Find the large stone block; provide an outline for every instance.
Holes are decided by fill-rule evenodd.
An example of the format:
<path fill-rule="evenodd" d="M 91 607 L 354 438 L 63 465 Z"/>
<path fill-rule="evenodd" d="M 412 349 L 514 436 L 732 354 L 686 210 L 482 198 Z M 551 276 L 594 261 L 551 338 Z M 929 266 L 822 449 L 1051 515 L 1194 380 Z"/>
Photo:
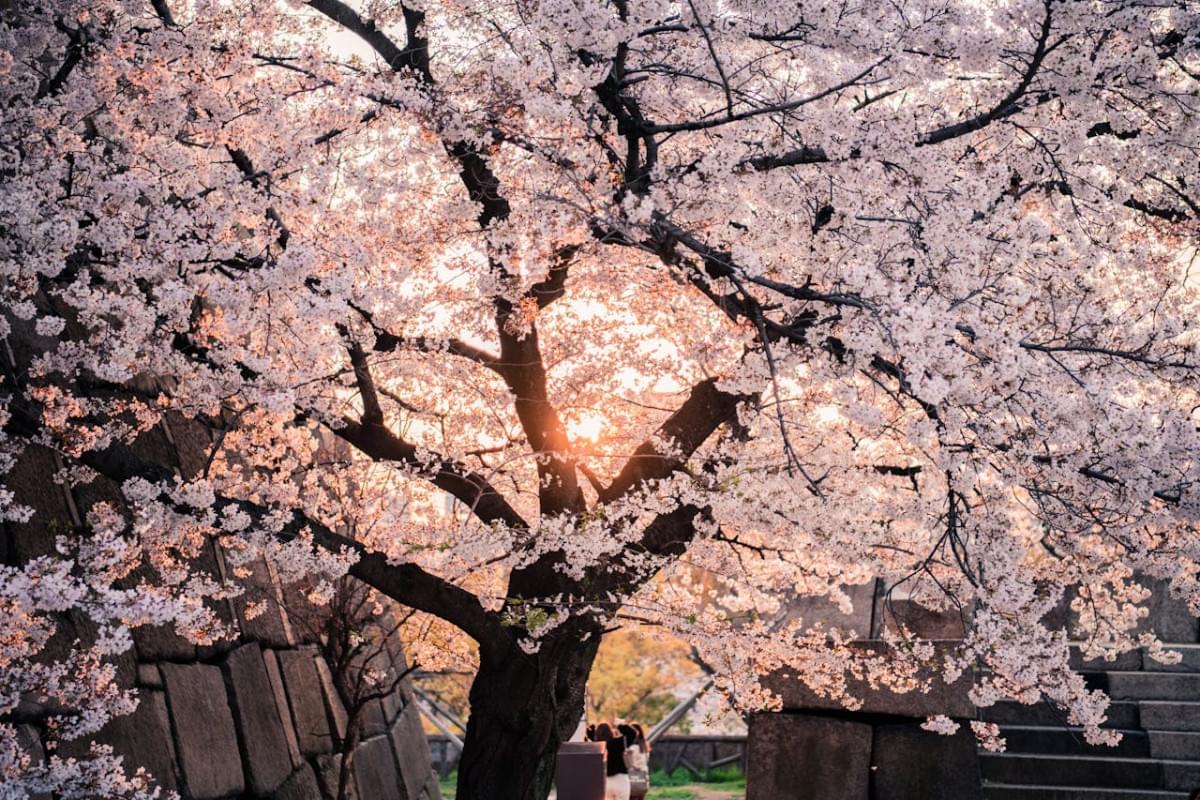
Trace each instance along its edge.
<path fill-rule="evenodd" d="M 748 747 L 747 800 L 868 800 L 872 739 L 871 725 L 826 717 L 783 713 L 767 713 L 753 716 L 749 728 Z"/>
<path fill-rule="evenodd" d="M 180 468 L 185 478 L 191 479 L 202 471 L 207 461 L 208 451 L 212 443 L 212 438 L 208 426 L 196 419 L 189 419 L 173 412 L 167 415 L 165 421 L 170 437 L 174 442 Z"/>
<path fill-rule="evenodd" d="M 880 725 L 875 728 L 872 750 L 873 790 L 870 800 L 981 800 L 983 795 L 979 759 L 973 735 L 965 725 L 954 736 L 943 736 L 922 730 L 916 722 L 910 724 Z"/>
<path fill-rule="evenodd" d="M 1154 632 L 1162 641 L 1172 643 L 1196 643 L 1200 635 L 1200 621 L 1189 611 L 1186 602 L 1170 596 L 1169 581 L 1142 579 L 1153 594 L 1146 603 L 1149 613 L 1141 628 Z"/>
<path fill-rule="evenodd" d="M 232 600 L 243 639 L 254 640 L 271 647 L 289 647 L 292 643 L 288 635 L 284 611 L 279 604 L 276 589 L 269 569 L 265 561 L 255 560 L 249 566 L 251 574 L 241 581 L 245 592 Z M 252 603 L 262 605 L 261 613 L 252 617 L 247 614 L 247 606 Z"/>
<path fill-rule="evenodd" d="M 320 681 L 328 715 L 333 722 L 337 739 L 341 741 L 347 734 L 348 716 L 346 708 L 334 683 L 332 674 L 328 664 L 323 658 L 315 658 L 314 662 Z"/>
<path fill-rule="evenodd" d="M 285 684 L 300 751 L 306 756 L 332 752 L 334 743 L 328 717 L 326 711 L 321 682 L 314 659 L 315 650 L 308 648 L 294 650 L 276 651 Z"/>
<path fill-rule="evenodd" d="M 847 634 L 853 630 L 858 637 L 867 637 L 872 635 L 873 606 L 875 601 L 875 580 L 865 584 L 843 587 L 843 592 L 849 597 L 852 604 L 852 610 L 848 612 L 844 611 L 828 597 L 798 597 L 789 602 L 787 608 L 787 622 L 799 619 L 806 628 L 818 624 L 827 628 L 835 627 Z"/>
<path fill-rule="evenodd" d="M 417 705 L 413 702 L 404 709 L 391 728 L 390 737 L 409 800 L 416 800 L 423 786 L 432 780 L 434 774 L 430 752 Z"/>
<path fill-rule="evenodd" d="M 162 689 L 163 685 L 161 673 L 156 664 L 138 664 L 136 673 L 138 686 L 156 689 Z"/>
<path fill-rule="evenodd" d="M 260 648 L 257 644 L 247 644 L 230 653 L 225 662 L 224 667 L 229 683 L 235 716 L 245 756 L 245 770 L 248 787 L 255 795 L 266 795 L 282 783 L 293 769 L 281 717 L 277 707 Z"/>
<path fill-rule="evenodd" d="M 1152 789 L 1163 788 L 1163 763 L 1150 760 L 1122 758 L 1030 756 L 1026 754 L 985 753 L 980 756 L 981 771 L 984 779 L 994 783 L 1073 787 L 1088 786 L 1101 786 L 1111 789 Z"/>
<path fill-rule="evenodd" d="M 317 777 L 325 796 L 329 798 L 338 798 L 339 783 L 341 778 L 341 770 L 342 758 L 341 754 L 326 754 L 315 758 Z M 347 800 L 358 800 L 359 796 L 355 782 L 352 774 L 347 780 Z M 353 762 L 350 769 L 353 773 Z"/>
<path fill-rule="evenodd" d="M 1200 672 L 1200 645 L 1185 645 L 1171 644 L 1168 649 L 1180 655 L 1180 662 L 1173 664 L 1166 664 L 1155 660 L 1147 654 L 1143 655 L 1141 668 L 1147 671 L 1186 672 Z M 1115 667 L 1120 670 L 1126 667 Z"/>
<path fill-rule="evenodd" d="M 288 777 L 273 796 L 273 800 L 324 800 L 324 798 L 313 770 L 308 764 L 304 763 Z"/>
<path fill-rule="evenodd" d="M 19 746 L 29 754 L 34 764 L 42 764 L 45 760 L 45 751 L 38 731 L 34 726 L 26 724 L 16 725 L 16 738 Z M 28 800 L 51 800 L 51 794 L 36 794 L 30 796 Z"/>
<path fill-rule="evenodd" d="M 276 653 L 270 650 L 263 650 L 263 657 L 274 700 L 284 727 L 284 732 L 289 754 L 293 767 L 298 767 L 303 761 L 303 757 L 300 751 L 293 718 L 290 709 L 286 691 Z"/>
<path fill-rule="evenodd" d="M 200 664 L 184 665 L 168 663 L 161 665 L 183 779 L 188 795 L 197 800 L 208 800 L 242 792 L 244 788 L 243 772 L 233 717 L 229 705 L 221 670 L 217 667 Z"/>
<path fill-rule="evenodd" d="M 916 690 L 901 694 L 885 689 L 872 689 L 864 681 L 851 679 L 846 682 L 851 695 L 862 701 L 861 712 L 887 714 L 919 718 L 939 714 L 955 717 L 973 717 L 975 709 L 968 696 L 973 676 L 966 672 L 954 684 L 946 684 L 937 673 L 930 672 L 925 675 L 930 681 L 928 691 Z M 811 709 L 822 710 L 844 710 L 843 704 L 837 700 L 819 696 L 798 678 L 783 669 L 762 678 L 763 685 L 781 697 L 784 709 L 798 711 Z M 856 647 L 878 651 L 886 648 L 883 642 L 858 642 Z"/>
<path fill-rule="evenodd" d="M 154 626 L 143 626 L 133 629 L 132 636 L 139 659 L 145 661 L 171 660 L 176 661 L 191 661 L 196 659 L 196 646 L 177 634 L 171 625 L 156 625 Z"/>
<path fill-rule="evenodd" d="M 7 522 L 4 526 L 3 554 L 7 563 L 24 563 L 34 558 L 54 554 L 56 537 L 70 532 L 75 526 L 64 488 L 51 479 L 58 468 L 52 451 L 39 447 L 29 447 L 20 456 L 12 469 L 0 476 L 0 484 L 14 494 L 17 502 L 31 509 L 34 515 L 25 523 Z"/>
<path fill-rule="evenodd" d="M 938 610 L 928 608 L 910 599 L 901 597 L 887 597 L 882 587 L 875 599 L 874 621 L 871 633 L 872 638 L 881 637 L 885 631 L 899 632 L 902 627 L 921 638 L 935 640 L 960 640 L 965 634 L 965 623 L 970 614 L 969 610 L 953 608 Z"/>
<path fill-rule="evenodd" d="M 95 738 L 97 742 L 113 745 L 115 754 L 123 756 L 127 771 L 131 771 L 137 767 L 144 767 L 154 777 L 156 784 L 167 790 L 175 790 L 177 786 L 177 760 L 172 740 L 170 724 L 164 692 L 142 689 L 139 694 L 139 705 L 132 715 L 114 718 Z"/>
<path fill-rule="evenodd" d="M 1200 733 L 1194 732 L 1168 731 L 1150 731 L 1148 735 L 1150 746 L 1150 755 L 1156 758 L 1171 760 L 1200 761 Z"/>
<path fill-rule="evenodd" d="M 369 739 L 361 743 L 356 750 L 352 764 L 353 775 L 356 781 L 360 797 L 375 800 L 415 800 L 415 795 L 410 797 L 400 776 L 388 737 L 381 736 Z"/>

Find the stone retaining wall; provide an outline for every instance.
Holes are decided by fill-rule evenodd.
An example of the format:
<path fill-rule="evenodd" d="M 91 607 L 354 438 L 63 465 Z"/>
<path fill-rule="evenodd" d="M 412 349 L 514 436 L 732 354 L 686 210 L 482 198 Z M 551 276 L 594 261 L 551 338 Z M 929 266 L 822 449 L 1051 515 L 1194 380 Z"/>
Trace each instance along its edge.
<path fill-rule="evenodd" d="M 288 609 L 310 608 L 302 598 L 285 595 L 268 563 L 255 565 L 243 596 L 217 605 L 214 610 L 240 634 L 235 640 L 197 647 L 165 628 L 135 628 L 133 650 L 122 655 L 117 664 L 121 685 L 137 687 L 141 704 L 132 716 L 116 718 L 94 738 L 124 756 L 127 769 L 145 767 L 164 788 L 178 791 L 184 799 L 273 798 L 280 800 L 327 800 L 336 796 L 340 758 L 335 754 L 346 728 L 347 715 L 311 633 L 307 633 Z M 423 800 L 440 797 L 418 711 L 407 679 L 390 696 L 367 705 L 361 744 L 355 750 L 352 788 L 360 800 Z M 87 509 L 101 499 L 121 506 L 119 487 L 103 479 L 69 489 L 52 479 L 63 464 L 52 451 L 31 447 L 0 481 L 36 512 L 30 522 L 0 528 L 0 560 L 13 565 L 52 552 L 56 535 L 81 528 Z M 137 453 L 188 475 L 202 466 L 208 435 L 201 424 L 175 417 L 148 432 L 133 446 Z M 74 639 L 87 640 L 94 634 L 87 619 L 68 614 L 44 653 L 47 660 L 59 657 Z M 198 561 L 198 567 L 223 578 L 230 577 L 220 548 L 210 544 Z M 20 734 L 33 751 L 44 753 L 40 731 L 34 724 L 22 724 Z M 67 756 L 87 754 L 87 741 L 61 742 L 58 752 Z M 398 642 L 390 642 L 385 658 L 402 672 L 404 661 Z M 18 719 L 37 719 L 41 711 L 31 700 L 18 708 Z M 258 616 L 246 614 L 248 603 L 261 601 L 267 609 Z"/>

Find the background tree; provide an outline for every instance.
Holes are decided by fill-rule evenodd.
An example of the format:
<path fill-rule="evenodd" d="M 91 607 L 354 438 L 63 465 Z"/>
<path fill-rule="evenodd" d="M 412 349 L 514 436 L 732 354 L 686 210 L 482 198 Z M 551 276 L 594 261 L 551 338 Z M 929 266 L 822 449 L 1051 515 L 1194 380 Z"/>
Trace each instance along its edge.
<path fill-rule="evenodd" d="M 336 800 L 348 800 L 356 796 L 353 780 L 355 751 L 362 738 L 373 704 L 378 710 L 377 720 L 385 719 L 381 704 L 400 690 L 403 683 L 417 668 L 416 664 L 394 663 L 393 653 L 398 652 L 399 630 L 404 620 L 387 600 L 348 575 L 335 583 L 333 596 L 321 606 L 313 606 L 297 596 L 286 605 L 291 623 L 304 629 L 309 638 L 316 641 L 330 670 L 330 680 L 345 713 L 344 730 L 335 732 L 339 760 Z"/>
<path fill-rule="evenodd" d="M 641 722 L 648 730 L 677 706 L 681 699 L 679 692 L 692 690 L 701 682 L 702 670 L 690 660 L 690 649 L 685 643 L 671 637 L 643 631 L 626 629 L 609 634 L 602 641 L 588 682 L 587 707 L 588 718 L 593 721 L 623 719 Z M 683 720 L 672 732 L 688 733 L 687 721 Z"/>
<path fill-rule="evenodd" d="M 1106 701 L 1068 668 L 1068 632 L 1097 654 L 1154 642 L 1135 632 L 1145 594 L 1134 573 L 1161 578 L 1198 608 L 1196 365 L 1197 8 L 1189 2 L 1028 0 L 832 3 L 525 0 L 457 3 L 57 0 L 4 5 L 0 42 L 0 334 L 10 334 L 0 415 L 4 467 L 35 445 L 56 451 L 67 482 L 120 481 L 130 518 L 101 503 L 44 558 L 3 568 L 0 676 L 6 720 L 24 692 L 62 700 L 62 735 L 86 735 L 130 705 L 101 664 L 128 645 L 129 626 L 170 621 L 197 642 L 223 634 L 205 602 L 234 590 L 187 565 L 201 542 L 217 536 L 233 562 L 266 555 L 286 582 L 353 575 L 392 599 L 457 627 L 478 645 L 459 797 L 544 798 L 558 742 L 574 729 L 602 631 L 629 610 L 690 640 L 744 706 L 770 704 L 754 676 L 785 665 L 822 693 L 842 697 L 848 676 L 911 690 L 923 664 L 951 679 L 978 664 L 974 700 L 1048 698 L 1098 742 Z M 839 587 L 879 577 L 928 607 L 962 606 L 971 616 L 966 638 L 948 654 L 901 634 L 890 653 L 866 656 L 845 645 L 855 632 L 765 623 L 785 594 L 841 596 Z M 206 421 L 214 439 L 204 470 L 187 480 L 127 448 L 140 431 L 173 412 Z M 127 793 L 111 762 L 34 767 L 9 724 L 0 725 L 0 766 L 9 786 L 71 790 L 84 768 Z M 100 632 L 63 663 L 37 661 L 61 611 L 87 613 Z M 1075 630 L 1050 630 L 1042 619 L 1072 585 L 1079 586 Z M 721 603 L 697 604 L 697 569 L 714 576 Z M 346 458 L 317 457 L 321 436 L 346 443 Z M 0 517 L 24 522 L 30 511 L 6 501 Z"/>

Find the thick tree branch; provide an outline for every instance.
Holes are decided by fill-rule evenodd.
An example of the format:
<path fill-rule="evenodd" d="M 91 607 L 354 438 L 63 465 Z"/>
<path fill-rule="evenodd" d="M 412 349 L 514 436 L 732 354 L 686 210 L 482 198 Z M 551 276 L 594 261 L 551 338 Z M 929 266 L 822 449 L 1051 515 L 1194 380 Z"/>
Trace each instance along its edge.
<path fill-rule="evenodd" d="M 332 432 L 371 458 L 381 461 L 390 461 L 405 465 L 437 487 L 449 493 L 466 506 L 474 515 L 487 524 L 499 522 L 511 528 L 527 528 L 528 524 L 496 489 L 482 476 L 461 463 L 429 452 L 402 439 L 383 425 L 356 421 L 346 418 Z"/>
<path fill-rule="evenodd" d="M 1017 113 L 1024 109 L 1019 104 L 1038 73 L 1045 58 L 1063 39 L 1053 45 L 1048 42 L 1052 28 L 1052 10 L 1053 0 L 1045 0 L 1044 6 L 1045 12 L 1034 50 L 1029 59 L 1027 67 L 1016 86 L 992 108 L 970 119 L 930 131 L 918 138 L 917 146 L 938 144 L 984 128 L 992 122 Z M 1044 99 L 1038 98 L 1033 104 L 1038 105 L 1053 98 L 1049 95 Z"/>
<path fill-rule="evenodd" d="M 602 502 L 612 502 L 640 488 L 650 481 L 665 478 L 681 468 L 688 457 L 698 449 L 721 424 L 730 420 L 735 416 L 738 404 L 752 398 L 728 393 L 718 389 L 716 378 L 709 378 L 695 385 L 686 401 L 660 425 L 654 435 L 640 445 L 610 485 L 601 494 Z"/>
<path fill-rule="evenodd" d="M 60 21 L 55 24 L 59 30 L 67 33 L 69 37 L 62 64 L 52 77 L 42 83 L 39 87 L 34 101 L 39 101 L 56 94 L 64 87 L 68 79 L 82 60 L 85 48 L 89 40 L 87 29 L 82 25 L 76 29 L 69 29 Z"/>
<path fill-rule="evenodd" d="M 384 555 L 370 551 L 362 544 L 338 533 L 299 511 L 292 511 L 292 521 L 276 536 L 286 542 L 308 529 L 316 545 L 331 552 L 350 551 L 360 557 L 349 573 L 398 602 L 447 620 L 475 639 L 484 648 L 500 651 L 509 643 L 496 615 L 485 610 L 473 594 L 413 564 L 391 565 Z M 156 483 L 172 484 L 177 476 L 165 465 L 144 459 L 128 446 L 119 443 L 100 451 L 86 451 L 77 458 L 79 462 L 118 484 L 137 477 Z M 15 404 L 11 409 L 13 413 L 5 432 L 32 440 L 38 436 L 40 428 L 30 409 Z M 256 520 L 263 520 L 268 514 L 268 509 L 248 501 L 218 496 L 218 503 L 235 505 Z"/>
<path fill-rule="evenodd" d="M 579 246 L 568 246 L 560 249 L 555 255 L 554 263 L 550 268 L 545 279 L 534 284 L 529 289 L 528 296 L 536 300 L 539 309 L 543 309 L 562 297 L 565 292 L 565 286 L 570 265 L 579 249 Z"/>
<path fill-rule="evenodd" d="M 370 20 L 365 20 L 352 8 L 339 0 L 309 0 L 308 5 L 347 30 L 355 34 L 374 50 L 393 71 L 409 69 L 428 79 L 428 64 L 427 41 L 417 34 L 418 27 L 423 21 L 423 14 L 405 9 L 405 19 L 408 30 L 408 41 L 404 47 L 399 46 Z M 410 22 L 410 15 L 414 17 Z"/>
<path fill-rule="evenodd" d="M 496 326 L 500 342 L 500 357 L 495 363 L 474 351 L 467 356 L 496 368 L 514 396 L 515 409 L 531 447 L 539 454 L 540 502 L 542 513 L 549 515 L 581 511 L 583 503 L 573 460 L 566 455 L 570 448 L 564 427 L 548 396 L 545 368 L 534 323 L 520 318 L 521 309 L 502 296 L 494 298 Z M 392 60 L 406 53 L 400 64 L 417 72 L 429 89 L 434 87 L 427 39 L 419 38 L 423 14 L 405 8 L 408 45 L 402 49 L 339 0 L 312 0 L 311 5 L 339 24 L 361 37 L 397 69 Z M 481 230 L 508 217 L 512 208 L 500 189 L 500 181 L 475 143 L 464 141 L 443 141 L 446 152 L 459 164 L 460 178 L 471 200 L 481 208 L 477 220 Z M 574 248 L 565 248 L 546 281 L 532 288 L 539 307 L 562 295 L 569 259 L 574 255 Z M 506 272 L 498 260 L 492 259 L 491 268 L 504 278 Z"/>

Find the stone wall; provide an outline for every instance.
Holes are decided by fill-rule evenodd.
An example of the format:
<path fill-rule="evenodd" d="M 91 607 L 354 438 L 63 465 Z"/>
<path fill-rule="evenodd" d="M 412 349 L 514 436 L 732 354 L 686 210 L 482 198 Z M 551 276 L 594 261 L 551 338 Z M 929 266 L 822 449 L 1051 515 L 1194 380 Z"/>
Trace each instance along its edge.
<path fill-rule="evenodd" d="M 1114 700 L 1109 725 L 1126 737 L 1119 748 L 1088 747 L 1080 729 L 1068 727 L 1066 717 L 1046 703 L 1027 707 L 1008 702 L 980 711 L 968 701 L 969 674 L 951 686 L 935 679 L 928 693 L 895 694 L 851 684 L 851 693 L 865 701 L 860 711 L 845 711 L 838 702 L 818 697 L 795 677 L 780 673 L 767 676 L 764 683 L 783 698 L 783 713 L 753 715 L 749 723 L 747 800 L 1005 800 L 1041 800 L 1045 798 L 1138 797 L 1187 798 L 1181 790 L 1200 787 L 1200 702 L 1194 702 L 1200 675 L 1186 674 L 1200 669 L 1200 624 L 1183 603 L 1170 597 L 1164 582 L 1148 581 L 1154 595 L 1143 626 L 1184 653 L 1184 663 L 1170 668 L 1151 662 L 1140 652 L 1129 653 L 1114 663 L 1084 662 L 1076 650 L 1072 658 L 1091 687 L 1106 690 Z M 852 629 L 865 638 L 858 647 L 883 647 L 875 638 L 900 623 L 925 639 L 951 641 L 963 636 L 964 616 L 957 611 L 931 612 L 900 596 L 886 597 L 878 582 L 848 589 L 856 608 L 847 615 L 825 600 L 803 600 L 792 605 L 791 615 Z M 1004 754 L 980 753 L 966 723 L 979 717 L 998 723 L 1010 749 Z M 961 724 L 958 734 L 947 738 L 919 728 L 925 716 L 944 713 Z M 1045 619 L 1048 626 L 1071 629 L 1073 621 L 1069 596 Z M 1196 705 L 1194 719 L 1184 712 Z"/>
<path fill-rule="evenodd" d="M 164 788 L 177 791 L 186 800 L 215 800 L 219 798 L 277 798 L 281 800 L 327 800 L 336 796 L 340 758 L 334 754 L 346 732 L 347 714 L 312 634 L 297 623 L 295 609 L 305 604 L 301 598 L 286 598 L 269 564 L 255 565 L 244 596 L 215 607 L 220 616 L 240 633 L 235 640 L 197 647 L 164 628 L 135 628 L 133 650 L 120 657 L 118 671 L 122 686 L 137 686 L 141 704 L 133 715 L 115 719 L 93 739 L 113 746 L 128 768 L 145 767 Z M 367 706 L 361 742 L 355 750 L 352 789 L 361 800 L 423 800 L 440 797 L 418 711 L 408 681 L 402 681 L 394 693 Z M 53 452 L 32 447 L 1 481 L 36 511 L 29 523 L 7 525 L 0 532 L 0 559 L 12 565 L 53 551 L 55 536 L 82 526 L 82 516 L 98 499 L 120 504 L 120 488 L 102 479 L 69 489 L 52 479 L 63 464 Z M 145 433 L 133 449 L 187 476 L 200 468 L 208 439 L 204 426 L 176 417 Z M 46 650 L 46 657 L 53 660 L 76 638 L 87 641 L 92 634 L 87 620 L 70 614 Z M 220 547 L 208 545 L 197 566 L 223 578 L 229 576 Z M 44 753 L 41 734 L 36 724 L 22 724 L 21 735 L 34 751 Z M 381 656 L 401 672 L 405 667 L 399 644 L 393 641 Z M 87 741 L 61 742 L 59 752 L 66 756 L 87 754 Z M 27 700 L 18 711 L 19 719 L 37 720 L 39 708 Z M 267 610 L 256 616 L 245 613 L 249 602 L 261 601 Z"/>

